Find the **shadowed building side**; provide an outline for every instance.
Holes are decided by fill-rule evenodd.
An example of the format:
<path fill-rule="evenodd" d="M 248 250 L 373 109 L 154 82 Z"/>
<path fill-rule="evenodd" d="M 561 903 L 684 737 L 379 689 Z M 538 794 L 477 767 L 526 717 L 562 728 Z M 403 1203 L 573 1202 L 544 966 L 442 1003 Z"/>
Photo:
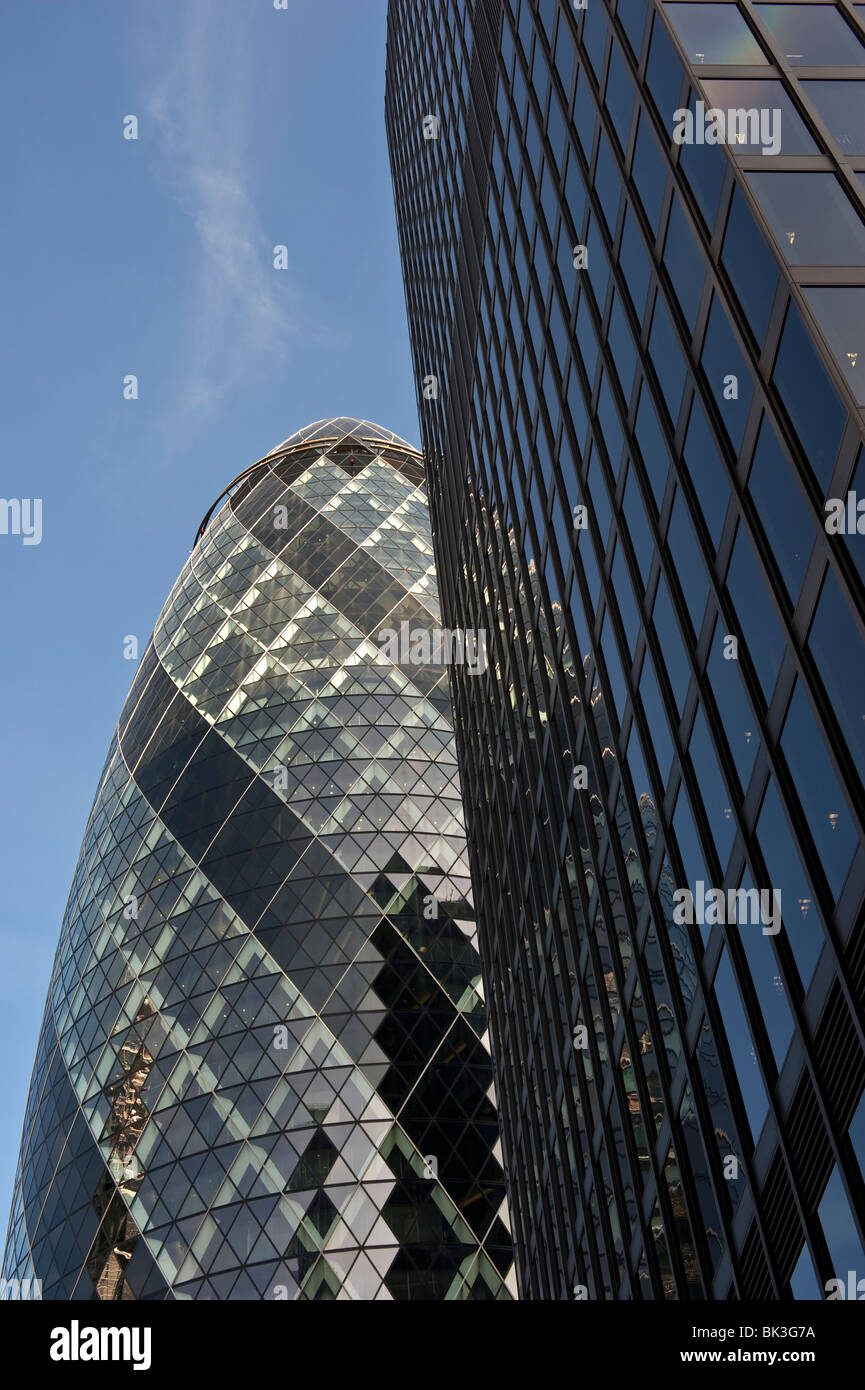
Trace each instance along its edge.
<path fill-rule="evenodd" d="M 454 668 L 454 712 L 521 1294 L 537 1299 L 814 1299 L 865 1261 L 865 1007 L 865 535 L 858 529 L 865 486 L 865 150 L 860 97 L 865 56 L 863 6 L 567 0 L 389 0 L 385 113 L 444 622 L 487 631 L 489 674 L 481 682 Z M 703 135 L 711 108 L 711 129 L 734 135 L 723 147 Z M 773 903 L 769 921 L 738 908 Z"/>

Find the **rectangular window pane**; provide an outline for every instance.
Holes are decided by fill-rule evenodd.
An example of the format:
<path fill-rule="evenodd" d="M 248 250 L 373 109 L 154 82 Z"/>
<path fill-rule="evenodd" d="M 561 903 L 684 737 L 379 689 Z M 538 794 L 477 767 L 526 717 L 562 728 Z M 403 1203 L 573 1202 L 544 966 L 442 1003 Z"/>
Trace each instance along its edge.
<path fill-rule="evenodd" d="M 834 5 L 812 4 L 761 3 L 754 5 L 757 13 L 771 33 L 783 55 L 792 66 L 857 65 L 865 63 L 865 51 L 851 28 L 847 25 Z"/>
<path fill-rule="evenodd" d="M 748 490 L 756 505 L 760 522 L 794 605 L 798 596 L 813 544 L 816 526 L 791 471 L 791 466 L 768 418 L 763 417 L 748 482 Z"/>
<path fill-rule="evenodd" d="M 749 172 L 746 176 L 761 206 L 782 253 L 791 265 L 860 265 L 865 259 L 865 227 L 836 177 L 832 173 L 782 171 L 778 172 Z"/>
<path fill-rule="evenodd" d="M 727 582 L 727 587 L 733 599 L 737 617 L 743 632 L 747 650 L 761 683 L 766 701 L 770 701 L 786 644 L 780 622 L 769 598 L 766 581 L 757 561 L 751 542 L 741 524 L 735 542 Z"/>
<path fill-rule="evenodd" d="M 865 154 L 865 81 L 847 80 L 804 80 L 801 85 L 805 94 L 812 102 L 844 154 L 849 155 Z"/>
<path fill-rule="evenodd" d="M 736 65 L 765 64 L 767 60 L 751 30 L 736 7 L 728 3 L 665 3 L 664 8 L 691 63 L 696 66 L 702 63 Z"/>
<path fill-rule="evenodd" d="M 729 118 L 725 119 L 726 142 L 734 154 L 761 153 L 792 155 L 817 155 L 822 154 L 779 79 L 744 79 L 700 79 L 707 98 L 707 104 L 724 112 L 736 112 L 738 118 L 736 136 L 730 131 Z M 745 121 L 743 113 L 757 113 Z"/>
<path fill-rule="evenodd" d="M 829 343 L 836 361 L 860 405 L 865 405 L 865 301 L 865 287 L 804 287 L 803 292 Z"/>
<path fill-rule="evenodd" d="M 838 898 L 857 842 L 856 829 L 801 683 L 797 680 L 780 741 L 785 758 L 794 778 L 797 792 L 801 802 L 831 890 Z"/>

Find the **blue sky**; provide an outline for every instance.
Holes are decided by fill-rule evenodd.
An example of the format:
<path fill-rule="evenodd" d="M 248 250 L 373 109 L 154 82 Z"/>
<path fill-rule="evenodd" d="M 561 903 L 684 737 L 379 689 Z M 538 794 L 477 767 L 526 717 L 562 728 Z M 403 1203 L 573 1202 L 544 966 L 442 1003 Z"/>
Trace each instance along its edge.
<path fill-rule="evenodd" d="M 228 481 L 294 430 L 320 417 L 344 414 L 370 418 L 417 444 L 418 432 L 383 119 L 386 0 L 292 0 L 288 11 L 275 11 L 271 0 L 102 0 L 36 5 L 16 0 L 0 7 L 3 210 L 0 219 L 3 275 L 0 377 L 0 496 L 43 499 L 42 543 L 0 534 L 0 590 L 3 596 L 3 678 L 0 684 L 2 898 L 0 996 L 0 1224 L 5 1231 L 26 1095 L 58 932 L 99 770 L 136 664 L 123 658 L 123 638 L 136 634 L 142 654 L 165 596 L 186 559 L 201 517 Z M 122 399 L 126 374 L 139 377 L 139 400 Z M 123 139 L 123 117 L 138 116 L 139 140 Z M 288 269 L 273 270 L 273 246 L 288 247 Z"/>

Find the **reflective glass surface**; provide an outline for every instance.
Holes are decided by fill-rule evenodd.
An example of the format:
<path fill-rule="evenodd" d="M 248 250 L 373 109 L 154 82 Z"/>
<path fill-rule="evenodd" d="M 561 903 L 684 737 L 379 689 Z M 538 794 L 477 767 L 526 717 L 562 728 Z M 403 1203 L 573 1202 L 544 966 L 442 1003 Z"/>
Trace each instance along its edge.
<path fill-rule="evenodd" d="M 695 141 L 679 147 L 679 166 L 685 175 L 697 202 L 708 229 L 713 228 L 718 208 L 719 200 L 726 173 L 727 157 L 723 149 L 716 145 L 699 144 Z M 692 90 L 689 99 L 688 109 L 695 118 L 697 114 L 697 94 Z"/>
<path fill-rule="evenodd" d="M 747 652 L 757 671 L 767 703 L 771 697 L 785 645 L 783 630 L 766 589 L 752 544 L 744 528 L 740 526 L 736 538 L 727 579 L 727 586 L 733 598 L 736 610 L 743 628 Z"/>
<path fill-rule="evenodd" d="M 791 265 L 857 265 L 865 260 L 865 226 L 834 174 L 815 172 L 777 171 L 773 172 L 748 172 L 747 178 L 770 225 L 782 253 Z"/>
<path fill-rule="evenodd" d="M 691 63 L 695 65 L 707 63 L 737 65 L 764 64 L 767 60 L 752 32 L 741 14 L 734 5 L 726 3 L 681 3 L 676 0 L 664 4 L 664 10 L 671 21 Z"/>
<path fill-rule="evenodd" d="M 754 389 L 753 380 L 745 359 L 733 333 L 730 322 L 719 297 L 716 293 L 713 297 L 700 360 L 710 390 L 732 443 L 737 450 L 741 442 Z"/>
<path fill-rule="evenodd" d="M 815 522 L 792 475 L 789 462 L 768 420 L 763 418 L 748 481 L 748 490 L 756 505 L 759 523 L 768 538 L 770 551 L 780 568 L 791 599 L 795 602 L 799 593 L 815 535 Z"/>
<path fill-rule="evenodd" d="M 865 776 L 865 649 L 859 636 L 854 616 L 831 567 L 827 572 L 809 636 L 809 646 L 815 658 L 834 713 L 854 754 L 860 777 Z"/>
<path fill-rule="evenodd" d="M 808 989 L 824 942 L 823 926 L 814 899 L 813 890 L 792 837 L 788 818 L 784 813 L 775 780 L 770 779 L 757 822 L 757 836 L 772 889 L 780 894 L 783 931 L 791 949 L 802 987 Z"/>
<path fill-rule="evenodd" d="M 838 364 L 860 405 L 865 405 L 865 286 L 835 287 L 804 287 L 803 293 L 829 343 Z"/>
<path fill-rule="evenodd" d="M 773 79 L 707 79 L 702 80 L 701 84 L 706 95 L 707 105 L 727 112 L 731 110 L 764 110 L 771 113 L 779 139 L 779 147 L 773 154 L 793 155 L 797 154 L 814 155 L 821 153 L 780 81 Z M 738 154 L 759 154 L 763 152 L 763 141 L 759 138 L 747 139 L 759 135 L 758 123 L 749 122 L 728 148 Z M 767 130 L 771 133 L 773 127 L 771 121 Z"/>
<path fill-rule="evenodd" d="M 841 404 L 795 306 L 791 304 L 787 314 L 772 376 L 784 405 L 802 444 L 807 460 L 824 489 L 828 486 L 844 422 Z"/>
<path fill-rule="evenodd" d="M 857 1233 L 849 1202 L 839 1170 L 836 1165 L 821 1201 L 819 1208 L 819 1220 L 829 1249 L 834 1274 L 846 1284 L 849 1270 L 857 1270 L 861 1267 L 865 1253 L 862 1242 Z"/>
<path fill-rule="evenodd" d="M 730 495 L 730 486 L 706 419 L 705 409 L 697 399 L 693 405 L 685 442 L 684 458 L 698 496 L 702 514 L 713 543 L 717 546 L 728 507 Z"/>
<path fill-rule="evenodd" d="M 865 50 L 855 34 L 834 5 L 816 4 L 756 3 L 755 9 L 770 32 L 786 60 L 793 66 L 848 65 L 862 65 L 865 61 Z"/>
<path fill-rule="evenodd" d="M 719 624 L 714 631 L 707 671 L 714 698 L 723 717 L 725 739 L 733 756 L 741 785 L 747 789 L 760 740 L 759 732 L 751 705 L 747 697 L 738 662 L 725 657 L 724 633 Z"/>
<path fill-rule="evenodd" d="M 839 896 L 857 841 L 853 820 L 801 684 L 797 681 L 782 733 L 781 746 L 795 779 L 797 792 L 806 814 L 810 830 L 819 851 L 821 865 L 834 895 Z"/>
<path fill-rule="evenodd" d="M 163 608 L 109 750 L 67 905 L 28 1105 L 3 1276 L 42 1278 L 45 1298 L 343 1300 L 509 1299 L 510 1243 L 446 666 L 431 644 L 440 628 L 422 460 L 403 440 L 367 422 L 340 418 L 308 426 L 271 453 L 208 524 Z"/>
<path fill-rule="evenodd" d="M 832 470 L 846 420 L 829 365 L 789 298 L 789 267 L 760 215 L 745 173 L 799 177 L 786 163 L 826 160 L 789 76 L 766 76 L 774 55 L 750 4 L 624 1 L 591 9 L 521 0 L 464 7 L 461 33 L 444 22 L 444 10 L 389 0 L 388 129 L 414 362 L 445 364 L 449 399 L 420 403 L 421 427 L 433 471 L 442 601 L 465 621 L 482 612 L 502 638 L 488 686 L 465 680 L 455 688 L 456 729 L 467 780 L 480 936 L 489 961 L 490 1016 L 506 1143 L 520 1287 L 530 1298 L 570 1300 L 576 1279 L 590 1299 L 785 1299 L 809 1285 L 800 1254 L 832 1161 L 828 1115 L 834 1106 L 839 1133 L 857 1101 L 862 1058 L 844 1069 L 833 1097 L 820 1058 L 855 1052 L 850 961 L 861 958 L 863 926 L 851 890 L 836 904 L 833 930 L 849 947 L 812 972 L 828 933 L 821 850 L 780 745 L 795 667 L 818 726 L 807 737 L 840 767 L 842 720 L 827 709 L 835 623 L 824 608 L 808 654 L 802 650 L 817 592 L 822 546 L 819 490 Z M 735 110 L 781 110 L 781 156 L 672 140 L 673 110 L 698 100 Z M 783 923 L 777 937 L 731 920 L 676 920 L 677 891 L 726 874 L 746 894 L 782 889 Z M 533 126 L 519 132 L 529 93 L 511 63 L 524 51 L 540 127 L 549 80 L 576 98 L 566 126 L 549 107 L 546 136 L 564 156 L 565 183 L 509 184 L 537 143 Z M 821 182 L 790 201 L 810 255 L 836 252 L 850 226 L 830 214 Z M 461 139 L 424 151 L 414 113 L 460 69 L 473 75 L 449 113 Z M 568 236 L 555 244 L 556 290 L 537 299 L 525 286 L 548 283 L 545 221 L 553 232 L 557 201 Z M 502 285 L 481 274 L 476 302 L 462 293 L 462 266 L 497 266 Z M 541 232 L 531 247 L 510 245 L 516 209 Z M 821 811 L 825 777 L 808 764 L 801 795 Z M 735 1184 L 720 1173 L 730 1155 L 746 1159 Z M 587 269 L 572 266 L 574 239 L 590 245 Z M 848 759 L 842 788 L 848 808 L 858 807 Z M 807 1126 L 798 1121 L 812 1084 L 820 1093 Z M 837 557 L 855 583 L 845 552 L 858 538 L 839 538 Z M 587 529 L 570 525 L 574 503 L 587 505 Z M 489 161 L 465 136 L 489 132 Z M 465 178 L 463 202 L 455 205 L 450 186 Z"/>
<path fill-rule="evenodd" d="M 678 300 L 692 331 L 695 325 L 705 273 L 705 262 L 683 210 L 681 202 L 677 197 L 671 209 L 664 250 L 664 263 L 672 280 Z"/>
<path fill-rule="evenodd" d="M 726 952 L 719 965 L 714 984 L 715 995 L 724 1018 L 726 1028 L 752 1133 L 755 1137 L 759 1137 L 768 1109 L 768 1100 L 761 1076 L 758 1059 L 729 961 Z"/>
<path fill-rule="evenodd" d="M 811 100 L 844 154 L 849 155 L 865 155 L 865 81 L 845 80 L 804 80 L 801 85 L 804 92 Z"/>
<path fill-rule="evenodd" d="M 722 247 L 722 263 L 729 275 L 738 299 L 748 319 L 756 342 L 761 343 L 766 330 L 778 280 L 778 268 L 763 238 L 757 230 L 752 214 L 740 189 L 735 188 Z"/>

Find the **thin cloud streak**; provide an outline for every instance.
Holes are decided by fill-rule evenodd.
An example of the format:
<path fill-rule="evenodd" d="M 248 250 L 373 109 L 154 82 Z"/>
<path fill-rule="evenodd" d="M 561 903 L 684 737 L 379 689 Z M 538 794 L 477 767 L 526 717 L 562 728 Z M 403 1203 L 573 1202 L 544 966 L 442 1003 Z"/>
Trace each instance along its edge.
<path fill-rule="evenodd" d="M 201 410 L 241 385 L 245 378 L 279 368 L 294 343 L 331 340 L 332 335 L 311 319 L 288 272 L 273 269 L 273 244 L 280 239 L 266 235 L 257 210 L 249 173 L 252 138 L 249 126 L 254 71 L 249 56 L 248 17 L 242 5 L 219 7 L 194 0 L 175 11 L 181 30 L 168 67 L 149 86 L 144 111 L 156 138 L 157 167 L 184 214 L 195 223 L 201 262 L 190 297 L 183 313 L 189 369 L 180 389 L 179 410 Z M 159 47 L 167 48 L 163 33 Z"/>

